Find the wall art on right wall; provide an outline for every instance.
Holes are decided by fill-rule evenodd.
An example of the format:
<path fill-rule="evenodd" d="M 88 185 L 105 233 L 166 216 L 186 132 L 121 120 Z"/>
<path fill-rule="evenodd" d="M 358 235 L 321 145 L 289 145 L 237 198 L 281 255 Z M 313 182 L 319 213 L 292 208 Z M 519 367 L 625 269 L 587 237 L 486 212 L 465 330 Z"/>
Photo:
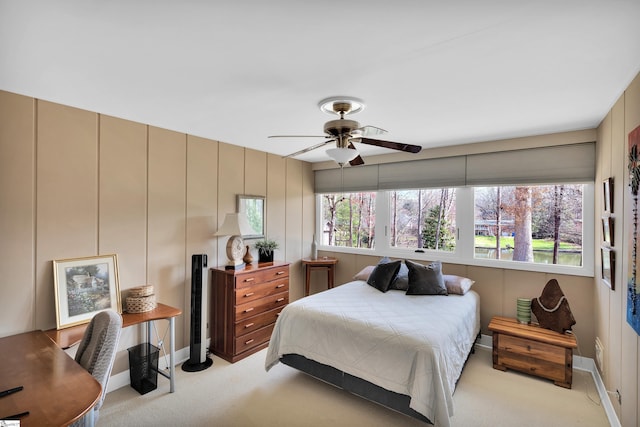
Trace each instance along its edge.
<path fill-rule="evenodd" d="M 631 208 L 631 215 L 630 258 L 627 286 L 627 321 L 640 336 L 640 296 L 638 292 L 637 282 L 638 270 L 637 258 L 638 242 L 638 192 L 640 184 L 640 125 L 630 133 L 628 138 L 629 148 L 628 160 L 629 182 L 632 197 Z"/>

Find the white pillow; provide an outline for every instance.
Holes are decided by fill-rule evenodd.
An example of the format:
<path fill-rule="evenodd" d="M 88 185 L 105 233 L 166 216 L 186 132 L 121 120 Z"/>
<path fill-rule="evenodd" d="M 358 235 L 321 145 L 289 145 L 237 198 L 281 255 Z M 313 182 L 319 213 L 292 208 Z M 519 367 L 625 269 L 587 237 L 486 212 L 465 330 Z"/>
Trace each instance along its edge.
<path fill-rule="evenodd" d="M 358 280 L 367 281 L 369 277 L 375 268 L 377 266 L 366 266 L 359 272 L 353 277 L 353 280 Z"/>
<path fill-rule="evenodd" d="M 448 275 L 444 274 L 443 277 L 444 277 L 445 285 L 449 294 L 453 294 L 464 295 L 471 287 L 475 282 L 469 278 L 452 275 Z"/>

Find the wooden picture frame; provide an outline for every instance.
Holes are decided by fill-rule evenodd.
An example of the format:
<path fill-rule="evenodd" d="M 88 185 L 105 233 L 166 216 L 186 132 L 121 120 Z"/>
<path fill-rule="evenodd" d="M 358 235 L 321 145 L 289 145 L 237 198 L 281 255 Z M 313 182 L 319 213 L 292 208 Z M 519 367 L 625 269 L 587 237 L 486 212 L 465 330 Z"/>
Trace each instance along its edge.
<path fill-rule="evenodd" d="M 265 223 L 266 199 L 264 196 L 246 195 L 237 195 L 237 212 L 245 214 L 249 225 L 250 225 L 253 231 L 251 234 L 243 235 L 243 239 L 260 239 L 265 237 Z"/>
<path fill-rule="evenodd" d="M 615 290 L 615 252 L 611 248 L 605 247 L 601 247 L 601 276 L 602 280 L 611 290 Z"/>
<path fill-rule="evenodd" d="M 110 309 L 122 313 L 117 261 L 117 255 L 112 254 L 98 256 L 53 260 L 53 266 L 57 330 L 89 322 L 98 312 Z"/>
<path fill-rule="evenodd" d="M 613 190 L 613 178 L 609 177 L 603 181 L 603 205 L 604 211 L 609 213 L 613 213 L 613 205 L 614 201 L 613 196 L 614 195 Z"/>
<path fill-rule="evenodd" d="M 602 217 L 602 225 L 603 241 L 607 246 L 612 247 L 615 245 L 614 238 L 614 224 L 615 222 L 613 217 L 607 216 L 609 217 Z"/>

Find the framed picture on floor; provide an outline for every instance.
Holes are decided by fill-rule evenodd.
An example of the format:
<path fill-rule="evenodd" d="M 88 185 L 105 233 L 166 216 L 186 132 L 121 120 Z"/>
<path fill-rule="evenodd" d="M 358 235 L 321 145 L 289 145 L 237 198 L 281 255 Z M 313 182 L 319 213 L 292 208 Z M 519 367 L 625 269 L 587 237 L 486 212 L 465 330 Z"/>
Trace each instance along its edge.
<path fill-rule="evenodd" d="M 97 312 L 110 309 L 122 313 L 120 296 L 117 259 L 117 255 L 111 255 L 55 260 L 53 262 L 53 266 L 57 328 L 60 329 L 89 322 Z"/>

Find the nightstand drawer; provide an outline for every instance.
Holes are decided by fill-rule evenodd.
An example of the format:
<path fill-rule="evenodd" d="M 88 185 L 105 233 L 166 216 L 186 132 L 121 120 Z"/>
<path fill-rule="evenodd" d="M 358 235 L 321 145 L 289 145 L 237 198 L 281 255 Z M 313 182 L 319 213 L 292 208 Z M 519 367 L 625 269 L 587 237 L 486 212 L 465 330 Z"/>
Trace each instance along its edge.
<path fill-rule="evenodd" d="M 501 334 L 498 338 L 498 344 L 499 350 L 517 354 L 543 361 L 546 361 L 563 366 L 565 358 L 565 349 L 563 348 L 527 339 Z"/>

